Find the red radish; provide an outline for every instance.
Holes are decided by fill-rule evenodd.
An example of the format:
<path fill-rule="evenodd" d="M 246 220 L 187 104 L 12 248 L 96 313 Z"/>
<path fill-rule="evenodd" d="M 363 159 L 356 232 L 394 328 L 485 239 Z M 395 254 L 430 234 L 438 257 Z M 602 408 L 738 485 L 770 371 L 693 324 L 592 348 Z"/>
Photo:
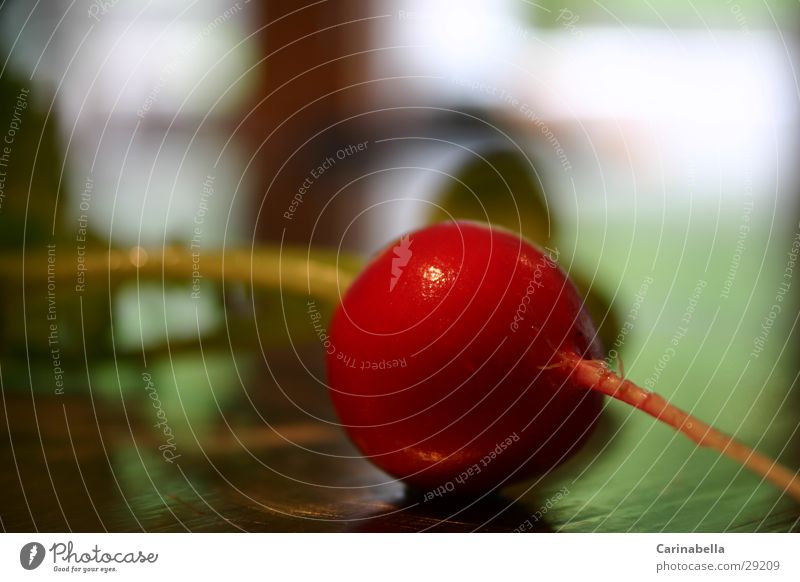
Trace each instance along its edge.
<path fill-rule="evenodd" d="M 605 366 L 593 326 L 572 283 L 550 255 L 512 233 L 472 222 L 449 222 L 424 229 L 383 250 L 351 285 L 332 319 L 327 363 L 330 392 L 341 421 L 355 444 L 376 466 L 424 491 L 475 493 L 519 481 L 552 469 L 573 454 L 587 438 L 600 413 L 604 394 L 627 402 L 675 428 L 699 444 L 716 449 L 758 473 L 800 500 L 800 482 L 794 473 L 667 403 L 664 399 L 617 376 Z"/>

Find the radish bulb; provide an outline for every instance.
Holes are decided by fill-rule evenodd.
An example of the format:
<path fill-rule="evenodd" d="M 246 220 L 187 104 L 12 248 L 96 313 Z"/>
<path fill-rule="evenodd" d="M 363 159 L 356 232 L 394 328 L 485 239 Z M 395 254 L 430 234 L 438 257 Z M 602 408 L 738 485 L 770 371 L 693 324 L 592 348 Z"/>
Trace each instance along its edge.
<path fill-rule="evenodd" d="M 800 480 L 795 473 L 668 403 L 661 397 L 618 376 L 605 365 L 593 323 L 584 310 L 581 297 L 551 255 L 510 232 L 471 222 L 449 222 L 425 228 L 384 249 L 352 283 L 334 314 L 326 356 L 330 394 L 344 428 L 362 453 L 384 471 L 420 490 L 475 494 L 550 471 L 575 453 L 588 438 L 600 414 L 604 395 L 626 402 L 674 428 L 699 444 L 727 455 L 800 501 Z"/>

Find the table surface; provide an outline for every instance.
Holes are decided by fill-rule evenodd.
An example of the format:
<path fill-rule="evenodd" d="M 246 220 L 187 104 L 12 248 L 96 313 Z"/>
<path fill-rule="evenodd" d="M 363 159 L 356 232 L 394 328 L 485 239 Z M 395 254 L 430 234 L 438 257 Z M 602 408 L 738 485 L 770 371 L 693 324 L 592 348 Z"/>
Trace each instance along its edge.
<path fill-rule="evenodd" d="M 587 448 L 552 475 L 481 498 L 425 501 L 362 460 L 338 428 L 298 413 L 298 407 L 322 418 L 333 418 L 327 400 L 307 378 L 288 365 L 271 367 L 277 381 L 245 395 L 219 388 L 214 413 L 202 413 L 187 397 L 182 406 L 196 422 L 184 423 L 176 411 L 182 408 L 161 386 L 164 410 L 176 438 L 176 460 L 167 463 L 159 450 L 166 442 L 152 424 L 158 421 L 141 393 L 123 391 L 123 398 L 95 387 L 90 394 L 66 395 L 4 393 L 2 419 L 10 429 L 13 447 L 2 447 L 3 472 L 0 517 L 5 531 L 182 531 L 355 532 L 480 531 L 492 532 L 681 531 L 800 531 L 800 512 L 792 502 L 712 452 L 700 450 L 642 415 L 628 417 L 625 409 L 609 408 Z M 286 391 L 295 404 L 289 407 Z"/>
<path fill-rule="evenodd" d="M 1 428 L 0 527 L 7 531 L 505 531 L 783 532 L 800 530 L 800 509 L 790 499 L 728 460 L 700 448 L 649 417 L 615 402 L 609 402 L 596 432 L 580 453 L 552 474 L 479 499 L 426 502 L 361 458 L 337 426 L 325 388 L 322 350 L 312 332 L 291 344 L 278 331 L 310 328 L 303 310 L 299 321 L 285 325 L 281 308 L 259 303 L 257 339 L 246 325 L 217 344 L 172 338 L 167 348 L 136 355 L 138 318 L 148 316 L 152 326 L 177 315 L 165 312 L 161 283 L 155 283 L 155 303 L 145 293 L 133 302 L 142 308 L 126 323 L 122 312 L 115 312 L 115 357 L 95 352 L 102 343 L 93 332 L 62 360 L 68 382 L 63 394 L 54 394 L 52 360 L 48 353 L 0 350 Z M 622 216 L 610 230 L 603 221 L 585 222 L 574 228 L 577 252 L 562 244 L 561 263 L 607 290 L 620 319 L 633 327 L 619 348 L 629 378 L 639 382 L 653 374 L 676 332 L 699 280 L 708 283 L 695 305 L 690 325 L 658 377 L 656 390 L 679 406 L 793 467 L 800 466 L 796 340 L 789 327 L 798 305 L 787 302 L 758 358 L 751 356 L 755 334 L 773 299 L 792 233 L 774 233 L 769 222 L 751 232 L 747 244 L 762 254 L 743 257 L 728 298 L 720 298 L 738 231 L 738 214 L 731 219 L 700 223 L 657 218 L 652 225 Z M 160 421 L 143 376 L 147 372 L 174 437 L 174 463 L 163 460 L 169 444 L 154 425 Z M 29 306 L 28 340 L 47 306 Z M 649 276 L 654 279 L 633 318 L 634 299 Z M 103 310 L 85 301 L 81 308 L 85 317 Z M 60 319 L 67 328 L 66 299 L 59 299 Z M 228 294 L 228 315 L 235 318 L 235 293 Z M 101 329 L 105 323 L 86 319 L 81 325 Z M 189 331 L 198 329 L 194 311 L 189 312 Z M 679 248 L 710 249 L 707 253 L 677 252 Z M 253 320 L 244 308 L 242 322 Z M 766 265 L 761 256 L 778 257 Z M 173 317 L 170 329 L 182 330 Z"/>

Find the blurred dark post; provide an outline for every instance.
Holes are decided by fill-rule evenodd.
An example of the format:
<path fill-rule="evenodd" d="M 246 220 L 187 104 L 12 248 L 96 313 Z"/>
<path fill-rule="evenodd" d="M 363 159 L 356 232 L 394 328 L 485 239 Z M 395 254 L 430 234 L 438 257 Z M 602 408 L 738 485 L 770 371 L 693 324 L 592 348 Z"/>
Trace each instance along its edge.
<path fill-rule="evenodd" d="M 302 244 L 307 243 L 315 221 L 320 217 L 313 240 L 314 245 L 336 246 L 350 218 L 346 209 L 354 207 L 357 189 L 349 188 L 320 215 L 337 190 L 354 178 L 362 165 L 338 163 L 295 199 L 311 172 L 340 149 L 367 139 L 358 128 L 360 124 L 343 120 L 359 112 L 359 88 L 350 85 L 367 80 L 367 57 L 350 57 L 346 55 L 364 49 L 370 38 L 370 20 L 352 21 L 372 16 L 375 4 L 356 2 L 327 2 L 319 3 L 276 0 L 265 4 L 262 14 L 263 26 L 258 35 L 265 59 L 260 63 L 262 83 L 254 99 L 256 106 L 248 123 L 248 132 L 253 138 L 254 148 L 260 148 L 254 168 L 260 190 L 256 191 L 254 205 L 258 214 L 256 232 L 260 240 L 278 241 L 286 228 L 285 240 Z M 351 246 L 355 240 L 350 232 L 344 246 Z"/>

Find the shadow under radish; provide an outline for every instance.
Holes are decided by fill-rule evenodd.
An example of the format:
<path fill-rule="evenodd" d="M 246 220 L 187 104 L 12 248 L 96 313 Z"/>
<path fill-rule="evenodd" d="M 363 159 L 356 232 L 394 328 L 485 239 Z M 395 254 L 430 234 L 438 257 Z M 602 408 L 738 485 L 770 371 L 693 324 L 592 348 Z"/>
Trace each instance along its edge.
<path fill-rule="evenodd" d="M 534 512 L 530 507 L 536 507 L 536 500 L 515 501 L 495 491 L 478 498 L 452 496 L 427 501 L 421 492 L 407 488 L 404 493 L 390 504 L 400 511 L 384 510 L 365 520 L 353 521 L 349 531 L 356 532 L 436 532 L 440 533 L 483 532 L 505 533 L 526 532 L 546 533 L 554 531 L 544 519 L 534 520 Z"/>

